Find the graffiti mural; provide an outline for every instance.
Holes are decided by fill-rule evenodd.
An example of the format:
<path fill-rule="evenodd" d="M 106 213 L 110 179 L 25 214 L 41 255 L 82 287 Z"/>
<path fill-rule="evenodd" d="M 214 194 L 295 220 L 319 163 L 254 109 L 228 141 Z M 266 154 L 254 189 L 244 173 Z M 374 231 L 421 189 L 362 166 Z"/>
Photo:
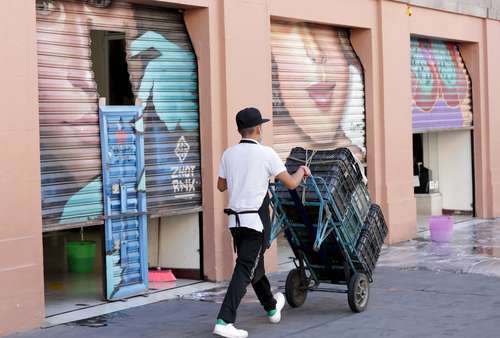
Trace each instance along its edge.
<path fill-rule="evenodd" d="M 100 223 L 103 212 L 97 88 L 92 62 L 91 47 L 91 32 L 97 30 L 123 34 L 126 46 L 126 59 L 133 95 L 141 99 L 144 105 L 146 129 L 145 134 L 145 152 L 149 211 L 167 213 L 173 210 L 194 208 L 201 205 L 201 193 L 197 71 L 196 59 L 180 13 L 166 9 L 160 9 L 114 1 L 76 1 L 36 0 L 37 22 L 41 158 L 43 223 L 46 230 L 65 224 L 85 223 L 92 224 Z M 183 150 L 182 161 L 176 154 L 176 148 L 180 142 Z M 186 172 L 190 175 L 189 182 L 185 181 Z"/>
<path fill-rule="evenodd" d="M 191 72 L 190 76 L 192 81 L 197 81 L 196 70 L 192 65 L 194 55 L 192 51 L 184 50 L 176 44 L 168 40 L 159 33 L 148 31 L 140 36 L 131 43 L 131 56 L 133 57 L 142 52 L 152 49 L 157 50 L 159 55 L 147 63 L 144 74 L 140 82 L 139 97 L 145 103 L 150 97 L 154 104 L 155 110 L 160 120 L 164 122 L 168 131 L 175 131 L 178 124 L 181 129 L 191 131 L 199 128 L 197 111 L 185 111 L 184 107 L 179 107 L 179 102 L 186 101 L 196 101 L 197 95 L 195 86 L 191 83 L 187 92 L 175 93 L 179 88 L 178 84 L 172 87 L 172 83 L 164 77 L 169 76 L 175 77 L 175 74 L 163 72 L 166 69 L 178 69 L 179 59 L 187 60 Z M 170 56 L 175 54 L 175 60 Z M 185 97 L 179 97 L 179 95 L 185 95 Z M 177 79 L 173 78 L 170 80 L 174 81 Z"/>
<path fill-rule="evenodd" d="M 197 61 L 184 26 L 177 24 L 176 28 L 169 22 L 171 33 L 167 35 L 151 31 L 144 24 L 139 27 L 140 34 L 130 41 L 130 53 L 129 68 L 143 70 L 138 74 L 132 69 L 131 75 L 134 91 L 144 104 L 146 115 L 146 158 L 148 193 L 148 207 L 150 211 L 164 213 L 174 210 L 192 208 L 201 205 L 201 182 L 199 148 L 199 117 L 197 71 Z"/>
<path fill-rule="evenodd" d="M 343 146 L 351 148 L 361 160 L 366 156 L 365 137 L 365 119 L 363 73 L 361 65 L 350 43 L 347 31 L 321 25 L 302 23 L 292 23 L 274 21 L 272 25 L 273 106 L 273 121 L 275 147 L 282 158 L 286 157 L 293 146 L 300 146 L 310 149 L 330 149 Z"/>
<path fill-rule="evenodd" d="M 471 94 L 470 80 L 456 44 L 454 43 L 427 39 L 411 38 L 411 63 L 413 107 L 412 105 L 413 127 L 414 131 L 422 131 L 434 129 L 446 129 L 472 126 Z"/>

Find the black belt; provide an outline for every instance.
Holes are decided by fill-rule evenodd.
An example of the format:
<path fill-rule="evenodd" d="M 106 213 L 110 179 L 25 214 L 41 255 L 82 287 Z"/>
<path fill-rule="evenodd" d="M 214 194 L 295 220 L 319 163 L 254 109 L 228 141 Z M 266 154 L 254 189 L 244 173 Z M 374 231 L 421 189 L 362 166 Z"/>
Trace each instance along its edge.
<path fill-rule="evenodd" d="M 259 211 L 257 210 L 253 210 L 237 212 L 232 209 L 228 208 L 229 209 L 224 209 L 224 213 L 228 215 L 234 215 L 236 219 L 236 227 L 240 227 L 241 225 L 239 217 L 240 214 L 259 214 Z M 233 237 L 233 249 L 235 253 L 237 253 L 237 249 L 235 241 Z"/>
<path fill-rule="evenodd" d="M 228 215 L 234 215 L 236 219 L 236 226 L 239 227 L 241 226 L 239 215 L 242 214 L 257 214 L 260 212 L 257 210 L 253 210 L 237 212 L 232 209 L 231 209 L 227 208 L 229 209 L 224 209 L 224 213 Z"/>

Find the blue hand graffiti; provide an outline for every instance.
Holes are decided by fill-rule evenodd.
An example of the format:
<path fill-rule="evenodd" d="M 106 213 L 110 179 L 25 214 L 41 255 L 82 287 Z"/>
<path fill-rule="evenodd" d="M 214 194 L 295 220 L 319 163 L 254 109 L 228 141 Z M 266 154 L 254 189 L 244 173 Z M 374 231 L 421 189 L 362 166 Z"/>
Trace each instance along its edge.
<path fill-rule="evenodd" d="M 155 49 L 160 55 L 147 63 L 142 80 L 141 81 L 138 96 L 142 101 L 144 106 L 151 97 L 159 119 L 164 122 L 169 131 L 174 131 L 178 124 L 183 130 L 190 131 L 198 129 L 198 111 L 196 85 L 197 77 L 196 58 L 194 53 L 189 50 L 184 50 L 178 45 L 168 40 L 163 35 L 149 30 L 131 43 L 131 55 L 134 56 L 149 49 Z M 186 72 L 193 81 L 182 82 L 177 79 L 182 73 L 182 80 L 186 80 Z"/>

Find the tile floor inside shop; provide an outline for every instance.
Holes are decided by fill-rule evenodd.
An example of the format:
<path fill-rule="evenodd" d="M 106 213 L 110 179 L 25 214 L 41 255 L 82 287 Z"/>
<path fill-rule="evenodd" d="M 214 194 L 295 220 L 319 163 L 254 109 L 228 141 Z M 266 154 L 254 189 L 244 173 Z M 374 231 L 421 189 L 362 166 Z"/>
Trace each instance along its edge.
<path fill-rule="evenodd" d="M 98 273 L 95 272 L 91 273 L 54 273 L 46 274 L 45 289 L 46 318 L 47 317 L 91 307 L 106 303 L 103 294 L 102 276 Z M 174 282 L 149 282 L 149 289 L 150 293 L 166 290 L 188 285 L 199 282 L 198 280 L 178 279 Z"/>
<path fill-rule="evenodd" d="M 106 303 L 104 294 L 102 248 L 102 227 L 90 227 L 85 229 L 83 236 L 85 240 L 96 241 L 96 251 L 93 271 L 89 273 L 74 273 L 68 272 L 67 253 L 65 249 L 66 242 L 75 241 L 79 241 L 82 235 L 79 229 L 74 229 L 44 233 L 44 279 L 45 293 L 46 317 L 51 317 L 61 314 L 93 307 Z M 167 290 L 200 282 L 196 280 L 179 279 L 175 282 L 155 282 L 149 283 L 150 293 Z"/>

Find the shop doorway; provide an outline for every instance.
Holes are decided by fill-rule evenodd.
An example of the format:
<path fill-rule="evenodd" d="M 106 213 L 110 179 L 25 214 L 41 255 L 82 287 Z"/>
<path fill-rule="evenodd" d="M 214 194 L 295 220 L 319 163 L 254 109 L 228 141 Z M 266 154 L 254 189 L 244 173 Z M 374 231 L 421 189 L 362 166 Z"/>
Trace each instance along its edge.
<path fill-rule="evenodd" d="M 43 241 L 46 315 L 48 317 L 98 305 L 104 303 L 107 297 L 106 288 L 105 231 L 103 219 L 99 221 L 86 222 L 60 226 L 62 230 L 49 231 L 45 232 Z M 96 86 L 95 90 L 98 97 L 105 97 L 110 105 L 133 105 L 134 100 L 126 60 L 126 49 L 125 34 L 120 32 L 92 30 L 90 34 L 90 56 L 94 78 Z M 77 197 L 80 201 L 78 208 L 84 212 L 90 207 L 84 200 L 89 198 L 92 193 L 101 193 L 102 187 L 98 184 L 95 188 L 89 185 L 80 191 L 86 192 Z M 90 267 L 76 266 L 85 261 L 78 256 L 87 256 L 86 264 Z M 72 261 L 74 254 L 77 259 Z"/>
<path fill-rule="evenodd" d="M 148 262 L 151 269 L 149 291 L 159 291 L 190 283 L 194 280 L 203 279 L 201 266 L 200 221 L 199 213 L 192 213 L 183 215 L 152 217 L 148 218 Z M 125 33 L 109 31 L 92 30 L 91 35 L 91 48 L 94 74 L 98 92 L 100 97 L 105 97 L 107 104 L 111 106 L 120 105 L 134 105 L 134 97 L 130 80 L 126 51 L 126 38 Z M 188 181 L 192 175 L 192 169 L 187 167 L 178 168 L 176 176 L 182 179 L 179 185 L 188 185 Z M 146 182 L 152 181 L 154 177 L 147 177 Z M 146 125 L 150 122 L 146 116 Z M 149 140 L 148 133 L 145 138 Z M 152 202 L 148 200 L 148 206 Z M 146 154 L 149 149 L 145 149 Z"/>
<path fill-rule="evenodd" d="M 152 224 L 145 248 L 160 247 L 159 253 L 150 253 L 149 267 L 172 268 L 178 280 L 167 285 L 154 285 L 149 292 L 182 285 L 184 276 L 199 279 L 203 274 L 202 260 L 201 189 L 201 157 L 199 115 L 197 58 L 185 26 L 182 13 L 173 9 L 152 7 L 123 1 L 109 1 L 101 2 L 53 0 L 49 1 L 37 1 L 37 39 L 42 202 L 44 242 L 46 301 L 48 315 L 75 310 L 102 302 L 109 294 L 103 286 L 110 278 L 103 273 L 105 255 L 103 251 L 105 211 L 104 199 L 99 110 L 98 100 L 105 97 L 107 106 L 133 106 L 137 98 L 141 100 L 144 113 L 144 151 L 146 178 L 147 212 Z M 74 241 L 80 242 L 82 227 L 85 240 L 95 241 L 93 273 L 80 274 L 76 281 L 91 284 L 93 289 L 84 300 L 78 299 L 69 277 L 66 243 Z M 116 276 L 130 282 L 134 277 L 120 273 Z M 161 234 L 155 230 L 155 223 L 161 222 Z M 57 302 L 65 302 L 64 308 L 52 306 Z M 137 256 L 128 256 L 130 265 Z M 136 249 L 128 242 L 129 252 Z"/>
<path fill-rule="evenodd" d="M 472 132 L 468 130 L 444 131 L 413 134 L 413 161 L 414 191 L 416 200 L 417 212 L 418 231 L 423 232 L 429 230 L 429 220 L 431 216 L 450 215 L 456 224 L 474 217 L 474 188 L 472 140 Z"/>
<path fill-rule="evenodd" d="M 451 215 L 456 223 L 474 217 L 473 136 L 472 82 L 461 54 L 459 44 L 455 42 L 417 37 L 411 37 L 412 104 L 411 108 L 413 136 L 413 171 L 418 227 L 419 233 L 429 229 L 429 220 L 430 216 Z"/>
<path fill-rule="evenodd" d="M 60 230 L 54 227 L 44 234 L 44 260 L 46 315 L 50 317 L 65 313 L 96 306 L 105 303 L 110 297 L 110 284 L 113 290 L 111 279 L 125 279 L 131 276 L 111 275 L 106 268 L 106 236 L 104 222 L 100 221 L 68 225 L 61 225 Z M 165 274 L 149 283 L 148 292 L 156 292 L 196 283 L 203 278 L 202 259 L 201 218 L 197 212 L 189 215 L 149 218 L 150 225 L 145 250 L 150 254 L 149 265 L 154 272 L 160 269 Z M 97 97 L 105 98 L 107 106 L 130 106 L 135 104 L 127 61 L 125 33 L 114 31 L 90 30 L 90 57 L 92 64 L 92 71 L 96 87 L 91 89 L 96 91 Z M 71 268 L 70 255 L 68 247 L 72 244 L 81 244 L 88 241 L 90 255 L 88 263 L 92 266 L 79 272 Z M 133 254 L 126 259 L 133 265 Z M 82 201 L 80 206 L 83 211 L 87 206 Z M 132 250 L 130 242 L 127 251 Z M 99 194 L 103 188 L 99 185 Z"/>
<path fill-rule="evenodd" d="M 103 243 L 104 228 L 100 226 L 85 227 L 47 232 L 43 234 L 43 250 L 46 315 L 48 317 L 97 305 L 104 302 L 104 276 Z M 69 266 L 71 264 L 69 255 L 79 255 L 78 250 L 81 255 L 87 255 L 87 262 L 80 261 L 74 268 L 79 271 L 70 271 Z M 84 243 L 80 250 L 76 247 L 82 243 L 82 238 Z"/>

